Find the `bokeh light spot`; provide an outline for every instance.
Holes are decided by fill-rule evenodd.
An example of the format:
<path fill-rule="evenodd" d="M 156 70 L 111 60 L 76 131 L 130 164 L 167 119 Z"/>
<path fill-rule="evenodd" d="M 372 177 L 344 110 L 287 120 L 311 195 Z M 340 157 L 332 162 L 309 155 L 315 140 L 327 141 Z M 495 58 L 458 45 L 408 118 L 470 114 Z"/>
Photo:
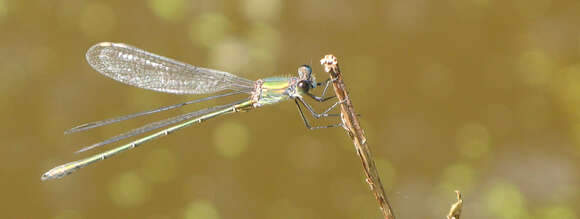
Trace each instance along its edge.
<path fill-rule="evenodd" d="M 242 2 L 243 6 L 243 12 L 247 18 L 253 21 L 264 21 L 268 22 L 275 21 L 279 20 L 281 14 L 282 2 L 281 0 L 245 0 Z"/>
<path fill-rule="evenodd" d="M 568 219 L 577 219 L 577 217 L 574 212 L 574 210 L 568 207 L 562 206 L 553 206 L 540 210 L 539 217 L 536 218 L 549 218 Z"/>
<path fill-rule="evenodd" d="M 95 2 L 91 2 L 86 5 L 82 10 L 79 21 L 80 28 L 83 33 L 88 37 L 94 39 L 101 39 L 108 35 L 115 27 L 116 23 L 116 15 L 112 8 L 102 3 Z"/>
<path fill-rule="evenodd" d="M 429 2 L 422 0 L 409 0 L 407 1 L 385 1 L 386 5 L 384 13 L 381 13 L 385 16 L 386 20 L 391 26 L 396 28 L 400 31 L 410 31 L 420 25 L 424 20 L 426 10 L 429 6 Z"/>
<path fill-rule="evenodd" d="M 553 62 L 551 57 L 543 51 L 539 50 L 532 50 L 525 53 L 521 56 L 518 64 L 519 70 L 524 80 L 528 85 L 535 86 L 540 86 L 546 84 L 551 78 L 552 73 L 553 69 Z"/>
<path fill-rule="evenodd" d="M 2 21 L 3 17 L 5 17 L 8 12 L 8 9 L 4 0 L 0 0 L 0 21 Z"/>
<path fill-rule="evenodd" d="M 191 203 L 186 207 L 184 217 L 186 219 L 219 219 L 220 217 L 219 213 L 215 206 L 211 203 L 207 201 L 203 200 L 199 200 L 201 201 L 196 201 Z"/>
<path fill-rule="evenodd" d="M 227 67 L 228 68 L 223 70 L 231 72 L 237 72 L 241 70 L 244 66 L 248 64 L 249 56 L 248 50 L 245 44 L 236 39 L 231 38 L 225 40 L 210 51 L 210 61 L 212 65 L 217 66 L 221 68 Z"/>
<path fill-rule="evenodd" d="M 109 195 L 112 201 L 117 205 L 121 207 L 133 207 L 138 206 L 142 204 L 147 201 L 148 191 L 147 185 L 143 181 L 140 176 L 133 172 L 128 172 L 118 176 L 110 181 L 109 186 Z"/>
<path fill-rule="evenodd" d="M 185 12 L 186 4 L 186 0 L 149 0 L 148 3 L 149 6 L 154 13 L 156 15 L 161 18 L 165 20 L 172 21 L 176 21 L 182 18 Z"/>
<path fill-rule="evenodd" d="M 456 136 L 456 141 L 459 152 L 462 156 L 467 158 L 474 159 L 480 158 L 488 154 L 490 145 L 490 136 L 487 128 L 479 124 L 468 124 L 458 130 Z"/>
<path fill-rule="evenodd" d="M 280 48 L 281 42 L 281 38 L 280 34 L 277 29 L 271 27 L 271 26 L 264 23 L 261 23 L 254 25 L 250 28 L 248 36 L 248 42 L 250 45 L 250 55 L 252 56 L 252 60 L 258 61 L 262 63 L 272 63 L 277 57 L 278 52 Z"/>
<path fill-rule="evenodd" d="M 193 20 L 189 27 L 189 35 L 193 43 L 204 46 L 209 48 L 217 46 L 221 42 L 225 39 L 227 35 L 230 31 L 232 27 L 231 22 L 224 15 L 215 13 L 207 13 L 200 16 Z"/>
<path fill-rule="evenodd" d="M 284 154 L 293 166 L 303 172 L 314 172 L 319 171 L 325 167 L 326 167 L 324 160 L 328 157 L 323 153 L 325 153 L 323 145 L 318 141 L 314 139 L 305 137 L 305 138 L 294 141 L 289 141 L 290 146 L 289 144 L 288 148 L 292 148 L 291 152 Z"/>
<path fill-rule="evenodd" d="M 580 124 L 575 124 L 572 128 L 571 133 L 572 131 L 572 136 L 574 140 L 574 141 L 577 151 L 576 151 L 579 156 L 580 154 Z"/>
<path fill-rule="evenodd" d="M 528 212 L 526 210 L 526 206 L 525 199 L 519 190 L 515 185 L 507 183 L 498 183 L 493 185 L 491 189 L 486 196 L 486 205 L 490 212 L 496 216 L 493 218 L 503 218 L 507 219 L 520 218 L 529 218 Z"/>
<path fill-rule="evenodd" d="M 213 136 L 214 144 L 219 154 L 220 154 L 228 158 L 235 158 L 239 156 L 246 149 L 249 139 L 249 133 L 246 127 L 240 123 L 231 121 L 229 121 L 219 125 L 216 129 Z"/>
<path fill-rule="evenodd" d="M 569 66 L 565 67 L 560 74 L 558 74 L 559 77 L 554 88 L 560 94 L 556 96 L 561 98 L 566 112 L 571 116 L 574 121 L 580 121 L 580 102 L 578 101 L 580 98 L 580 64 L 576 64 Z"/>
<path fill-rule="evenodd" d="M 161 183 L 168 182 L 174 179 L 177 171 L 176 169 L 178 165 L 176 165 L 175 157 L 169 150 L 162 148 L 158 148 L 148 153 L 145 157 L 143 161 L 142 168 L 142 172 L 145 178 L 150 181 L 157 183 Z"/>

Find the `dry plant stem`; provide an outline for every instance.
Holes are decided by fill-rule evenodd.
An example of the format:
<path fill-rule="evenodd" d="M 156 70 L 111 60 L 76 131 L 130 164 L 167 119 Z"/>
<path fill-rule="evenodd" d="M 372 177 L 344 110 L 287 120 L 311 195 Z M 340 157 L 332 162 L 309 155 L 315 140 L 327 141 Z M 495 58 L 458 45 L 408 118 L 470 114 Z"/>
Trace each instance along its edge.
<path fill-rule="evenodd" d="M 461 195 L 460 191 L 456 190 L 455 191 L 455 192 L 457 196 L 457 202 L 452 205 L 449 212 L 447 216 L 447 219 L 459 219 L 461 214 L 463 201 Z"/>
<path fill-rule="evenodd" d="M 325 71 L 329 73 L 333 83 L 333 87 L 337 97 L 341 103 L 341 114 L 342 124 L 354 143 L 357 153 L 361 159 L 366 177 L 366 181 L 378 202 L 381 210 L 386 219 L 394 219 L 395 217 L 391 206 L 388 200 L 374 162 L 370 149 L 367 144 L 366 138 L 360 125 L 347 91 L 339 68 L 337 58 L 332 55 L 327 55 L 321 60 L 321 64 L 325 67 Z"/>

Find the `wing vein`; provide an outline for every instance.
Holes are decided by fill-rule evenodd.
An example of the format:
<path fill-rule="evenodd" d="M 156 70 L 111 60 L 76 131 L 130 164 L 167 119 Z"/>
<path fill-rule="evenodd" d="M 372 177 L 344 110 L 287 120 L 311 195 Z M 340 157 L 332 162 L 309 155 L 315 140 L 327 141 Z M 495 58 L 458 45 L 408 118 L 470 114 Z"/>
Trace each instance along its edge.
<path fill-rule="evenodd" d="M 222 71 L 189 65 L 169 58 L 163 57 L 128 45 L 117 43 L 99 43 L 90 48 L 87 52 L 86 57 L 90 65 L 96 70 L 102 74 L 117 81 L 142 88 L 147 89 L 164 92 L 180 94 L 193 94 L 212 93 L 228 89 L 249 93 L 252 90 L 254 82 L 250 80 Z"/>

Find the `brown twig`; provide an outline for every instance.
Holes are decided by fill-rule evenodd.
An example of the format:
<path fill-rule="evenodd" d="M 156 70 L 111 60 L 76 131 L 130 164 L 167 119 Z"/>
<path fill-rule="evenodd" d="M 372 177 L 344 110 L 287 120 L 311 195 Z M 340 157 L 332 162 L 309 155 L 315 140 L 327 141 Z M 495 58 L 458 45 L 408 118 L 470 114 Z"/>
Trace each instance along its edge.
<path fill-rule="evenodd" d="M 452 205 L 449 212 L 447 216 L 447 219 L 459 219 L 461 214 L 463 201 L 461 195 L 460 191 L 456 190 L 455 191 L 457 195 L 457 202 Z"/>
<path fill-rule="evenodd" d="M 366 181 L 378 202 L 382 213 L 386 219 L 394 219 L 395 217 L 391 206 L 388 200 L 374 162 L 370 149 L 367 144 L 366 138 L 360 125 L 347 91 L 339 68 L 337 58 L 332 55 L 327 55 L 321 60 L 321 64 L 325 67 L 325 71 L 329 73 L 333 84 L 334 90 L 338 99 L 341 103 L 341 114 L 342 124 L 354 143 L 357 153 L 361 159 L 366 177 Z"/>

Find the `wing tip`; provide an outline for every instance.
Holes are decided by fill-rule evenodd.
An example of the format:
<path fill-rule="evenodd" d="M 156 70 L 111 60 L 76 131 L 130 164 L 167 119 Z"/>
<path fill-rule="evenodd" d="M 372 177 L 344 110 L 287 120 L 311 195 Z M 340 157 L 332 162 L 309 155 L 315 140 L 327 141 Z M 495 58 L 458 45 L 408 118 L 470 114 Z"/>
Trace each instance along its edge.
<path fill-rule="evenodd" d="M 90 47 L 88 51 L 94 50 L 100 48 L 106 47 L 110 47 L 117 44 L 118 43 L 108 42 L 100 42 Z"/>
<path fill-rule="evenodd" d="M 100 42 L 92 46 L 88 49 L 88 53 L 89 52 L 93 50 L 105 47 L 114 47 L 112 46 L 119 47 L 128 47 L 128 45 L 122 43 L 106 42 Z"/>
<path fill-rule="evenodd" d="M 99 42 L 101 43 L 97 43 L 96 46 L 101 46 L 105 47 L 113 45 L 115 43 L 109 42 Z"/>
<path fill-rule="evenodd" d="M 100 72 L 100 70 L 102 66 L 99 66 L 100 62 L 99 59 L 101 58 L 99 57 L 105 49 L 112 47 L 126 47 L 125 45 L 120 43 L 106 42 L 100 42 L 90 47 L 87 51 L 85 55 L 85 57 L 88 63 L 96 70 Z"/>

